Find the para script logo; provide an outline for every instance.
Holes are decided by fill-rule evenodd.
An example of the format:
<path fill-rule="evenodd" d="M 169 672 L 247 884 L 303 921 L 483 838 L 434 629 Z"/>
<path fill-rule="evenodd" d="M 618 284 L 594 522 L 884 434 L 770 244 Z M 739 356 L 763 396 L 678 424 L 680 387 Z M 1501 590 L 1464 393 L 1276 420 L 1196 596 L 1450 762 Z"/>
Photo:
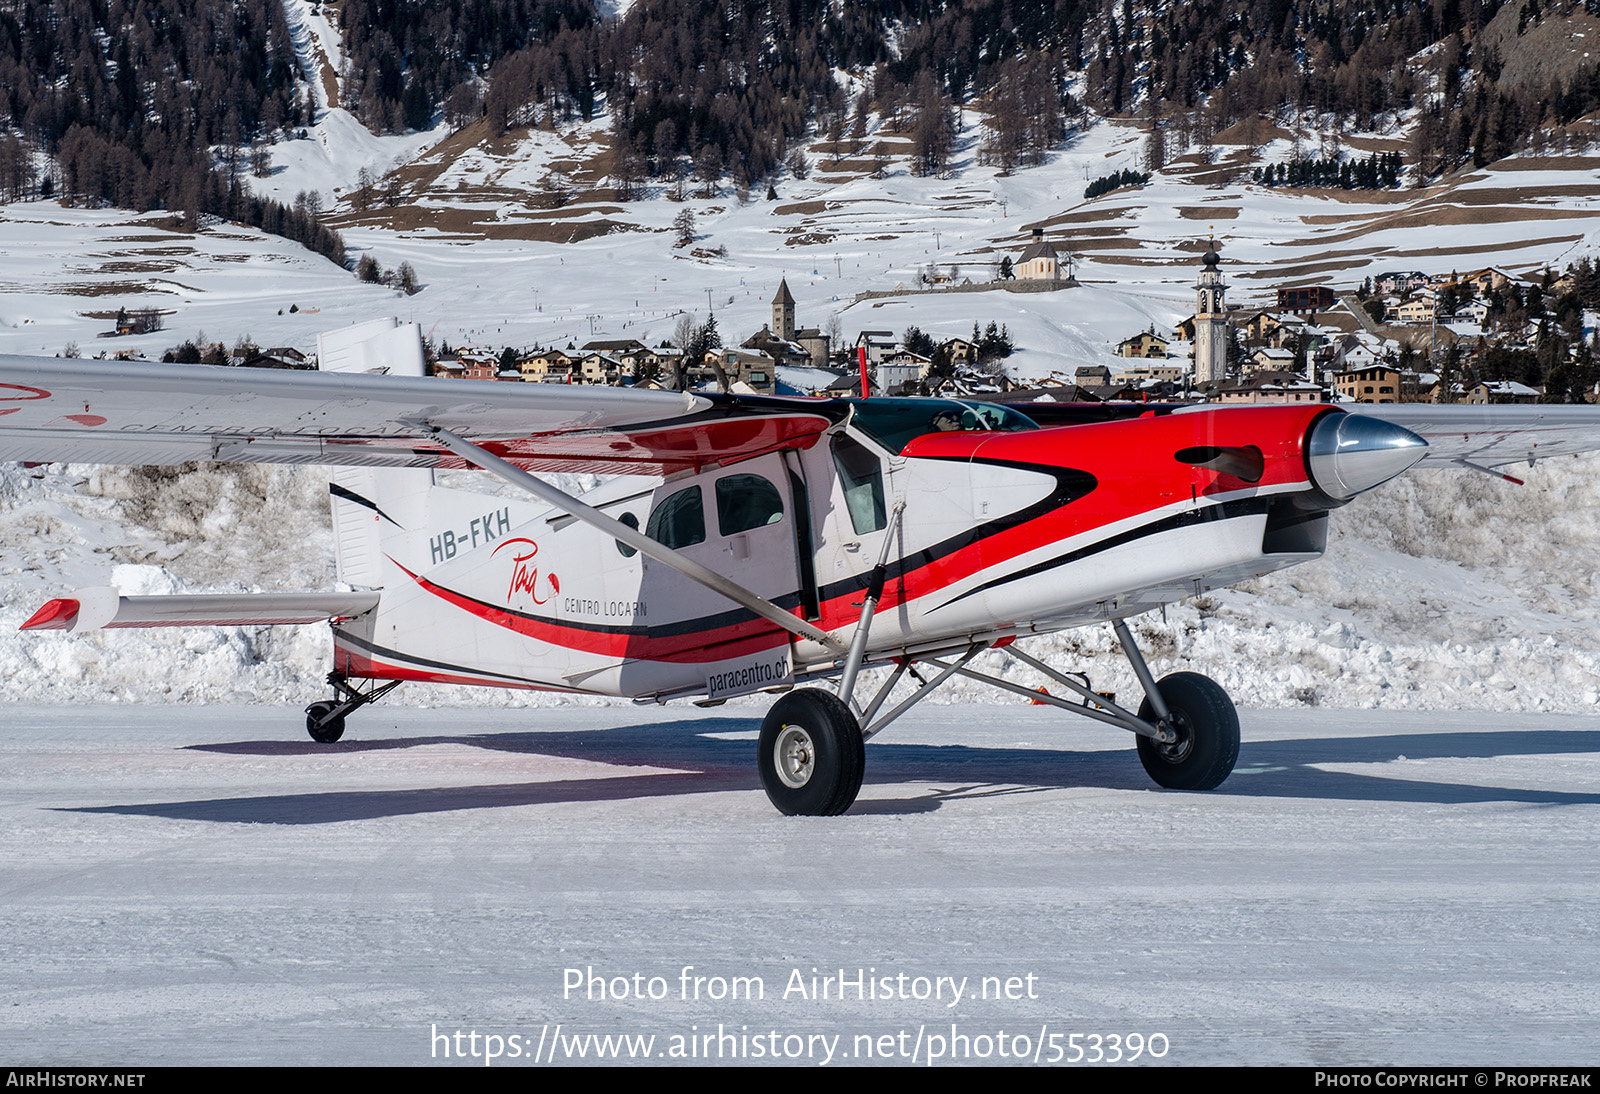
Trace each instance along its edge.
<path fill-rule="evenodd" d="M 539 569 L 530 563 L 538 553 L 538 545 L 531 539 L 519 537 L 507 540 L 496 547 L 491 555 L 497 555 L 501 550 L 509 547 L 514 549 L 511 557 L 513 566 L 506 598 L 508 604 L 513 603 L 518 592 L 524 593 L 537 605 L 543 605 L 560 591 L 559 581 L 553 573 L 544 574 L 548 589 L 546 595 L 542 597 L 538 594 Z"/>

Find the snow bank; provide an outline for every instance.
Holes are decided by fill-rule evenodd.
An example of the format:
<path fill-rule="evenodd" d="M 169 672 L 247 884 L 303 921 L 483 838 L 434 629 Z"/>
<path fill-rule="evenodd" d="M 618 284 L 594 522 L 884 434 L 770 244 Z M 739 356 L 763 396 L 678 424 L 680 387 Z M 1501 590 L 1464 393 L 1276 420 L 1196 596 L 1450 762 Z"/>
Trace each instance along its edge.
<path fill-rule="evenodd" d="M 1135 619 L 1134 629 L 1159 673 L 1188 668 L 1215 676 L 1242 705 L 1580 712 L 1600 703 L 1600 612 L 1595 607 L 1596 543 L 1600 543 L 1600 456 L 1542 462 L 1522 488 L 1468 472 L 1414 472 L 1337 512 L 1325 559 Z M 191 470 L 0 466 L 0 539 L 8 564 L 0 567 L 0 695 L 12 702 L 281 702 L 298 707 L 323 693 L 330 642 L 321 626 L 19 634 L 14 628 L 48 598 L 80 586 L 112 583 L 131 593 L 323 589 L 334 587 L 325 480 L 317 469 L 242 467 Z M 1097 686 L 1135 697 L 1138 689 L 1107 627 L 1093 627 L 1032 640 L 1028 649 L 1056 665 L 1090 672 Z M 538 694 L 408 686 L 396 699 L 411 705 L 541 706 L 604 701 Z M 1020 702 L 976 683 L 962 682 L 941 691 L 942 701 Z M 1044 682 L 998 653 L 983 657 L 991 669 L 1033 687 Z M 755 710 L 768 701 L 757 696 L 742 702 Z"/>

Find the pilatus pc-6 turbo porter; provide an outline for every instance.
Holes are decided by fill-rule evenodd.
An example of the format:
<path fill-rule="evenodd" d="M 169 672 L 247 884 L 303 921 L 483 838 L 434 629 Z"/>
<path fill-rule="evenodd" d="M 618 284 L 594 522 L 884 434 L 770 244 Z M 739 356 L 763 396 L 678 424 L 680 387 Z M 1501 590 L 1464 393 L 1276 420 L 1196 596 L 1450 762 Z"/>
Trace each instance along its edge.
<path fill-rule="evenodd" d="M 1144 768 L 1160 786 L 1200 790 L 1221 785 L 1237 759 L 1240 730 L 1232 701 L 1216 682 L 1185 671 L 1155 681 L 1124 623 L 1128 616 L 1321 556 L 1330 512 L 1424 459 L 1487 468 L 1588 447 L 1590 410 L 1404 407 L 1385 419 L 1318 405 L 1243 408 L 1059 407 L 1038 420 L 1001 405 L 932 399 L 809 400 L 576 387 L 458 383 L 424 378 L 417 329 L 386 320 L 323 337 L 319 373 L 0 357 L 0 459 L 141 464 L 217 461 L 328 464 L 340 581 L 357 592 L 127 597 L 110 588 L 83 589 L 47 603 L 22 626 L 29 630 L 332 622 L 332 696 L 306 708 L 307 730 L 320 743 L 339 740 L 348 716 L 405 680 L 551 690 L 655 700 L 777 693 L 758 739 L 759 776 L 776 808 L 791 814 L 840 814 L 862 785 L 866 742 L 952 676 L 970 677 L 1131 732 Z M 1145 694 L 1136 711 L 1096 693 L 1081 677 L 1026 653 L 1029 637 L 1093 623 L 1112 626 Z M 1033 668 L 1073 699 L 1036 692 L 971 667 L 979 652 L 994 649 Z M 514 499 L 436 485 L 435 470 L 478 468 L 526 491 Z M 577 498 L 532 474 L 568 470 L 620 476 Z M 875 689 L 858 675 L 867 666 L 893 667 Z M 916 690 L 891 705 L 892 689 L 908 676 Z"/>

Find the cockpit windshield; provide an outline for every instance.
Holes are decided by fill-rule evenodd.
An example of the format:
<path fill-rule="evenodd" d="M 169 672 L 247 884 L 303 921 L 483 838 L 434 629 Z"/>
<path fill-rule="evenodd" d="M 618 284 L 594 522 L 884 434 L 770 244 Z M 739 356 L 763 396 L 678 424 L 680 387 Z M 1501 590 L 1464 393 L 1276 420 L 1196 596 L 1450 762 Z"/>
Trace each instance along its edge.
<path fill-rule="evenodd" d="M 961 431 L 1010 432 L 1040 429 L 1038 424 L 1013 408 L 1000 404 L 929 398 L 875 398 L 868 400 L 848 400 L 854 407 L 854 423 L 891 453 L 899 454 L 912 440 L 931 433 Z"/>

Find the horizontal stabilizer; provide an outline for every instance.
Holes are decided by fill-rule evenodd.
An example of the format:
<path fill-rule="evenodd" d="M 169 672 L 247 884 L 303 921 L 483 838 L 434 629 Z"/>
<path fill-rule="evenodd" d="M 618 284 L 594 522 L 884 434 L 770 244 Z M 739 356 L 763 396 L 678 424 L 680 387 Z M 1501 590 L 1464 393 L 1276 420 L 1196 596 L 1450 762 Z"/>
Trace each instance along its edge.
<path fill-rule="evenodd" d="M 70 596 L 49 601 L 18 629 L 80 631 L 101 628 L 256 625 L 316 623 L 359 615 L 376 607 L 380 596 L 377 592 L 311 593 L 210 594 L 126 597 L 109 587 L 79 590 Z"/>

